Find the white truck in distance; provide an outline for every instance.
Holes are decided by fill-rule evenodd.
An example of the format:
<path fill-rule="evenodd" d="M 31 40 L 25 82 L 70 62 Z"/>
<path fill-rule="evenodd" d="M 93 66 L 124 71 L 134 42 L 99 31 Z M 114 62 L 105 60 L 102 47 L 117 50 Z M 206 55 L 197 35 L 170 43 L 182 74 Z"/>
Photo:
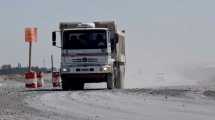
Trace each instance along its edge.
<path fill-rule="evenodd" d="M 107 89 L 119 88 L 123 88 L 123 83 L 125 76 L 125 65 L 126 61 L 125 52 L 125 31 L 121 31 L 117 30 L 115 23 L 112 21 L 98 21 L 92 23 L 70 22 L 64 22 L 60 23 L 59 27 L 59 31 L 52 32 L 52 42 L 53 46 L 57 46 L 56 43 L 56 32 L 60 32 L 61 46 L 60 44 L 61 52 L 61 69 L 62 89 L 66 90 L 73 89 L 71 90 L 84 89 L 84 83 L 105 82 L 107 83 Z"/>

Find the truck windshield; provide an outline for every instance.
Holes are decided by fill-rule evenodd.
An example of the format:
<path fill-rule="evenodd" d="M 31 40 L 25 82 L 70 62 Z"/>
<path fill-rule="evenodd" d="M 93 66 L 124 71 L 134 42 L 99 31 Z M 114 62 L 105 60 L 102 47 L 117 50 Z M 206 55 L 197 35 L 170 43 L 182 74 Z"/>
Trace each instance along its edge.
<path fill-rule="evenodd" d="M 103 49 L 107 48 L 106 31 L 104 30 L 67 30 L 63 32 L 63 49 Z"/>

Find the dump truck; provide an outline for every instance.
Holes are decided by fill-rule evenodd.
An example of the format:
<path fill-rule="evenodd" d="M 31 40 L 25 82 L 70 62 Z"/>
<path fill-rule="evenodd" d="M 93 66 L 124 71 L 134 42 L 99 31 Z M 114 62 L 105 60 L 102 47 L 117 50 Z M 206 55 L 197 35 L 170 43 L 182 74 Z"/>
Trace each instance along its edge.
<path fill-rule="evenodd" d="M 117 89 L 123 88 L 124 84 L 126 59 L 125 52 L 125 30 L 119 31 L 114 21 L 97 21 L 92 23 L 74 22 L 61 22 L 59 25 L 59 30 L 52 32 L 52 45 L 61 48 L 61 59 L 60 72 L 62 84 L 62 90 L 74 90 L 83 89 L 85 83 L 90 83 L 107 82 L 107 88 L 110 89 L 116 88 Z M 56 37 L 58 32 L 59 33 L 59 37 Z M 55 41 L 59 38 L 60 42 Z"/>

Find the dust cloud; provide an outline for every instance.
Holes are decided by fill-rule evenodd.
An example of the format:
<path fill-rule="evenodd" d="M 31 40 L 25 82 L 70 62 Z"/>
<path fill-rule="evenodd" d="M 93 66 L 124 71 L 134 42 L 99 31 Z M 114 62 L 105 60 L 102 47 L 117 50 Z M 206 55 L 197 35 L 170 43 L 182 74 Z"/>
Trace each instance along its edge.
<path fill-rule="evenodd" d="M 187 60 L 183 59 L 183 56 L 181 56 L 180 59 L 167 58 L 167 59 L 160 60 L 153 58 L 151 60 L 142 58 L 143 59 L 136 60 L 135 62 L 131 62 L 129 61 L 127 65 L 127 71 L 125 83 L 125 87 L 128 88 L 139 88 L 146 87 L 177 86 L 197 86 L 205 88 L 209 88 L 210 87 L 215 88 L 215 63 L 211 60 L 206 60 L 202 61 L 199 59 L 191 59 Z"/>

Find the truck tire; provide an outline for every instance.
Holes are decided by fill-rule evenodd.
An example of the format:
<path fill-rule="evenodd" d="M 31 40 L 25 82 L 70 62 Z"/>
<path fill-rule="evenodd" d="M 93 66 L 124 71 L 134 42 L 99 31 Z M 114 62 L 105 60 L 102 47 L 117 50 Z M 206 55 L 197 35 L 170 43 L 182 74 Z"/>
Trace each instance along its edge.
<path fill-rule="evenodd" d="M 115 87 L 118 89 L 120 89 L 124 88 L 124 83 L 125 69 L 124 65 L 118 65 L 116 70 L 115 73 L 116 78 L 115 81 Z"/>
<path fill-rule="evenodd" d="M 117 70 L 115 82 L 115 86 L 117 89 L 121 89 L 122 85 L 121 75 L 119 70 Z"/>
<path fill-rule="evenodd" d="M 108 74 L 107 77 L 107 88 L 109 89 L 113 89 L 114 87 L 114 75 L 110 74 Z"/>
<path fill-rule="evenodd" d="M 84 88 L 84 82 L 80 82 L 79 85 L 79 90 L 83 90 Z"/>
<path fill-rule="evenodd" d="M 62 83 L 61 81 L 62 86 L 62 89 L 66 91 L 70 89 L 70 87 L 67 81 L 68 80 L 66 80 L 62 78 Z"/>
<path fill-rule="evenodd" d="M 77 80 L 72 80 L 74 81 L 70 81 L 69 86 L 71 90 L 83 90 L 84 88 L 84 82 Z"/>
<path fill-rule="evenodd" d="M 79 82 L 75 81 L 77 82 L 75 82 L 71 80 L 66 79 L 62 79 L 62 84 L 61 82 L 62 86 L 62 89 L 66 91 L 71 90 L 82 90 L 84 87 L 84 83 L 82 82 L 77 81 Z"/>
<path fill-rule="evenodd" d="M 70 86 L 71 90 L 83 90 L 84 88 L 84 83 L 79 81 L 77 82 L 78 81 L 70 83 L 71 87 Z"/>

